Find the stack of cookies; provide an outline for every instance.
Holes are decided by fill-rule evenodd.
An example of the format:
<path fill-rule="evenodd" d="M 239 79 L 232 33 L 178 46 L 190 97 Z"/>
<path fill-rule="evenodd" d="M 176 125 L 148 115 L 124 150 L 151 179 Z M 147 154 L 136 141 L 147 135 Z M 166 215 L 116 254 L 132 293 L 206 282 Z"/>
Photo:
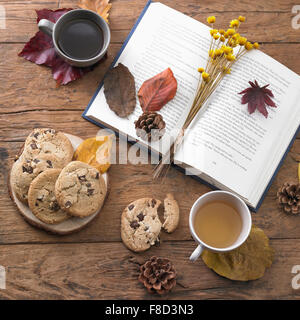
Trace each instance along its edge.
<path fill-rule="evenodd" d="M 74 150 L 70 141 L 63 133 L 48 129 L 34 129 L 32 133 L 27 137 L 22 154 L 14 164 L 11 171 L 11 187 L 16 197 L 23 203 L 29 206 L 32 213 L 41 221 L 47 224 L 58 224 L 72 217 L 86 217 L 92 215 L 100 209 L 105 199 L 107 190 L 105 181 L 99 171 L 93 167 L 85 163 L 78 161 L 72 161 Z"/>

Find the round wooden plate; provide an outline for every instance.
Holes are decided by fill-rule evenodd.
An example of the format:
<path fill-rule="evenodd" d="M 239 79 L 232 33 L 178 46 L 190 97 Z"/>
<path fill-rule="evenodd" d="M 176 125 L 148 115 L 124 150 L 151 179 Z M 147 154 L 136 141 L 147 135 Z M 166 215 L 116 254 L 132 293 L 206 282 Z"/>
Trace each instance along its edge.
<path fill-rule="evenodd" d="M 9 176 L 8 185 L 11 198 L 17 207 L 20 213 L 27 222 L 34 226 L 52 233 L 62 235 L 70 234 L 79 231 L 92 221 L 99 213 L 101 211 L 102 207 L 97 212 L 90 216 L 84 218 L 72 217 L 58 224 L 47 224 L 39 220 L 31 211 L 28 206 L 27 206 L 17 199 L 13 190 L 11 183 L 10 174 Z M 70 140 L 75 151 L 80 144 L 83 140 L 76 136 L 64 133 Z M 107 188 L 108 186 L 108 174 L 106 173 L 102 175 L 106 183 Z M 19 160 L 18 160 L 12 165 L 14 166 Z"/>

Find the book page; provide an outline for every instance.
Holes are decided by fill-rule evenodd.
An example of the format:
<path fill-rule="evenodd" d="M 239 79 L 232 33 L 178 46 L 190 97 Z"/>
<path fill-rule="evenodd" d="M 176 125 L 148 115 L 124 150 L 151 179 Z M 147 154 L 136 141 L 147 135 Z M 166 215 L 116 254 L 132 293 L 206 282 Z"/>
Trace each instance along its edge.
<path fill-rule="evenodd" d="M 196 119 L 175 158 L 177 162 L 189 165 L 211 178 L 210 182 L 216 181 L 234 191 L 241 196 L 254 202 L 261 196 L 292 136 L 299 124 L 299 108 L 296 104 L 296 96 L 299 91 L 299 77 L 275 60 L 259 51 L 253 50 L 233 66 L 232 74 L 227 76 Z M 192 103 L 199 78 L 197 68 L 206 64 L 210 40 L 209 27 L 179 12 L 159 3 L 152 3 L 137 27 L 116 63 L 120 62 L 127 66 L 135 77 L 137 92 L 144 81 L 169 67 L 171 68 L 178 82 L 178 89 L 175 98 L 163 107 L 160 112 L 163 116 L 166 123 L 166 134 L 160 142 L 151 142 L 151 148 L 163 154 L 168 150 L 173 128 L 181 128 Z M 142 112 L 138 99 L 136 107 L 132 115 L 125 119 L 120 118 L 108 108 L 102 87 L 86 114 L 89 117 L 118 130 L 137 140 L 134 122 Z M 249 86 L 248 81 L 256 80 L 261 86 L 269 84 L 275 96 L 274 100 L 278 108 L 267 107 L 269 114 L 267 119 L 257 111 L 253 115 L 248 114 L 247 105 L 242 105 L 240 92 Z"/>
<path fill-rule="evenodd" d="M 226 76 L 197 121 L 186 137 L 184 145 L 176 156 L 176 159 L 193 166 L 247 199 L 251 197 L 254 189 L 265 187 L 279 161 L 271 163 L 277 154 L 283 154 L 291 140 L 280 141 L 287 131 L 296 132 L 300 122 L 300 109 L 299 103 L 296 99 L 300 88 L 300 77 L 270 57 L 259 51 L 251 51 L 232 67 L 232 74 Z M 238 93 L 249 87 L 248 80 L 252 81 L 257 80 L 261 86 L 268 84 L 274 95 L 274 101 L 278 107 L 276 108 L 267 107 L 269 114 L 267 119 L 257 111 L 250 115 L 247 110 L 247 105 L 241 105 L 241 97 Z"/>
<path fill-rule="evenodd" d="M 191 105 L 198 82 L 199 75 L 197 68 L 205 63 L 206 53 L 209 46 L 209 28 L 195 20 L 179 12 L 159 3 L 152 3 L 146 12 L 115 65 L 120 62 L 127 66 L 134 76 L 137 92 L 143 82 L 170 67 L 178 83 L 178 88 L 175 98 L 163 107 L 160 112 L 163 116 L 166 126 L 166 133 L 161 142 L 151 142 L 151 148 L 163 154 L 167 151 L 169 143 L 164 143 L 164 141 L 170 142 L 171 131 L 175 128 L 180 128 Z M 133 122 L 143 113 L 137 98 L 137 105 L 133 113 L 128 118 L 124 119 L 120 118 L 112 111 L 108 107 L 102 87 L 97 96 L 93 102 L 86 115 L 103 123 L 119 130 L 133 138 L 138 139 Z"/>

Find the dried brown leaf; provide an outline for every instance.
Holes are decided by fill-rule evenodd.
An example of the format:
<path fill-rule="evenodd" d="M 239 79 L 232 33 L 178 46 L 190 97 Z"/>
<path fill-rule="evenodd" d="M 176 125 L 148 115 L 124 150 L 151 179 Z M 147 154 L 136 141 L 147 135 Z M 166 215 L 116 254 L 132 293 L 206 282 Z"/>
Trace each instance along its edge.
<path fill-rule="evenodd" d="M 112 4 L 108 2 L 111 0 L 80 0 L 78 4 L 78 7 L 85 9 L 91 10 L 96 12 L 101 16 L 108 22 L 109 12 L 110 8 L 111 10 Z"/>
<path fill-rule="evenodd" d="M 128 68 L 121 63 L 119 63 L 117 67 L 115 67 L 108 71 L 104 79 L 104 93 L 108 104 L 111 110 L 115 112 L 118 116 L 123 118 L 127 117 L 134 111 L 136 104 L 136 96 L 135 83 L 134 78 Z"/>

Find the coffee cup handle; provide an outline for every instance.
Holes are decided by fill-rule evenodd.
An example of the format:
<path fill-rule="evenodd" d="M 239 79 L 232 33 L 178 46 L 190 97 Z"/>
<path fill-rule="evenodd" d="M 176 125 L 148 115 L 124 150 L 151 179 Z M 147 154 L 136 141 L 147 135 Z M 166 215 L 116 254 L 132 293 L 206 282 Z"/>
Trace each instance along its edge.
<path fill-rule="evenodd" d="M 38 26 L 39 30 L 48 35 L 51 37 L 52 37 L 53 30 L 54 26 L 54 23 L 46 19 L 41 19 L 38 24 Z"/>
<path fill-rule="evenodd" d="M 195 261 L 197 260 L 202 253 L 203 251 L 203 247 L 202 245 L 198 245 L 198 247 L 194 250 L 189 259 L 194 262 Z"/>

